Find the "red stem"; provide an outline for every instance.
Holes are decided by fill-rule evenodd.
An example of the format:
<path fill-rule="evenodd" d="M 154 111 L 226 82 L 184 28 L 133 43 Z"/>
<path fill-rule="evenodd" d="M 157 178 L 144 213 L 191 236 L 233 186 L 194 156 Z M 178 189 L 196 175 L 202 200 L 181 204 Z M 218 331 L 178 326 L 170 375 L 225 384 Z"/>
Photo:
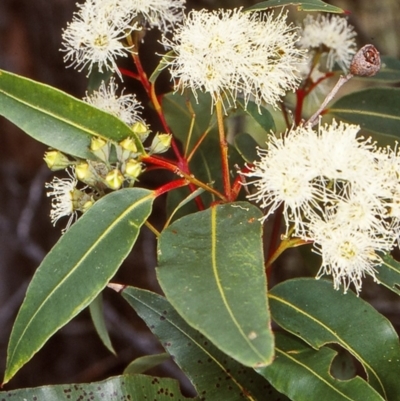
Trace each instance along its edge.
<path fill-rule="evenodd" d="M 232 186 L 231 195 L 232 200 L 233 202 L 237 198 L 242 187 L 245 181 L 244 182 L 244 177 L 238 171 L 238 174 Z"/>
<path fill-rule="evenodd" d="M 165 193 L 178 188 L 188 185 L 188 181 L 187 180 L 183 178 L 184 179 L 180 179 L 173 181 L 169 182 L 166 184 L 158 188 L 153 192 L 155 192 L 155 196 L 157 197 Z"/>
<path fill-rule="evenodd" d="M 268 281 L 269 281 L 272 269 L 272 258 L 277 250 L 278 249 L 276 245 L 278 241 L 280 234 L 281 226 L 283 211 L 283 205 L 280 205 L 276 211 L 274 215 L 273 225 L 271 235 L 268 251 L 267 257 L 266 272 Z"/>
<path fill-rule="evenodd" d="M 188 183 L 191 187 L 192 193 L 198 187 L 202 188 L 207 191 L 213 194 L 223 201 L 228 202 L 225 196 L 215 189 L 197 179 L 189 173 L 184 172 L 186 171 L 181 170 L 179 166 L 171 162 L 160 157 L 146 155 L 140 156 L 140 161 L 151 164 L 159 166 L 171 171 L 180 176 L 186 179 Z M 200 198 L 196 197 L 195 199 L 199 199 L 200 201 L 199 205 L 204 208 Z"/>
<path fill-rule="evenodd" d="M 152 102 L 154 108 L 158 115 L 161 122 L 166 133 L 171 134 L 171 131 L 167 123 L 161 106 L 158 98 L 155 92 L 155 85 L 149 82 L 147 75 L 144 70 L 139 57 L 138 54 L 133 54 L 133 58 L 138 72 L 138 77 L 143 86 Z M 182 156 L 178 146 L 174 137 L 172 136 L 171 146 L 178 161 L 179 170 L 189 175 L 190 175 L 190 171 L 187 160 Z M 196 197 L 195 201 L 199 210 L 204 210 L 204 205 L 200 197 Z M 196 186 L 190 182 L 189 187 L 192 192 L 196 190 Z M 177 168 L 175 166 L 175 171 Z"/>
<path fill-rule="evenodd" d="M 138 80 L 140 80 L 140 79 L 139 75 L 131 71 L 124 68 L 119 68 L 119 72 L 120 71 L 122 75 Z"/>
<path fill-rule="evenodd" d="M 331 72 L 327 72 L 323 77 L 319 78 L 316 82 L 312 82 L 309 76 L 306 80 L 303 88 L 297 90 L 296 93 L 297 100 L 295 114 L 295 125 L 299 125 L 302 120 L 302 114 L 304 102 L 305 97 L 309 95 L 321 82 L 335 75 L 335 73 Z"/>
<path fill-rule="evenodd" d="M 296 92 L 296 97 L 297 99 L 295 113 L 295 122 L 296 126 L 299 125 L 302 119 L 302 113 L 304 101 L 306 94 L 307 94 L 305 90 L 303 89 L 298 89 Z"/>

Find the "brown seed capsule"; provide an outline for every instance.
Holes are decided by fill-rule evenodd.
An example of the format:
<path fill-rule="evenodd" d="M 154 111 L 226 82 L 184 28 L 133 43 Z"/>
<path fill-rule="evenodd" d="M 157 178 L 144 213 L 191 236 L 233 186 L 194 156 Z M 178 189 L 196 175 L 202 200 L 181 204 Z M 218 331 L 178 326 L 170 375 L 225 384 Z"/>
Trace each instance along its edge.
<path fill-rule="evenodd" d="M 350 65 L 350 73 L 357 76 L 372 76 L 376 74 L 380 69 L 381 65 L 381 61 L 379 52 L 374 46 L 369 44 L 362 47 L 355 55 Z"/>

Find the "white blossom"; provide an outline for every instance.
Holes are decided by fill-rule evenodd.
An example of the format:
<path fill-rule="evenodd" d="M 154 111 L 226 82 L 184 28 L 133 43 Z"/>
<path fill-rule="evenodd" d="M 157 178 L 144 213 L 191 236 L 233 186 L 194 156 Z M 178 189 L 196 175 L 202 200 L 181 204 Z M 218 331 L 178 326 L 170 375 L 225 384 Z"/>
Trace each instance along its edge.
<path fill-rule="evenodd" d="M 317 133 L 317 141 L 314 143 L 316 160 L 313 161 L 319 166 L 320 175 L 333 182 L 337 188 L 344 183 L 349 183 L 353 185 L 353 189 L 360 186 L 364 188 L 374 180 L 376 170 L 374 167 L 374 162 L 376 147 L 370 138 L 356 137 L 360 130 L 360 126 L 341 122 L 337 123 L 334 119 L 331 124 L 319 125 Z M 312 130 L 310 126 L 299 130 Z"/>
<path fill-rule="evenodd" d="M 67 28 L 63 31 L 62 36 L 63 42 L 61 51 L 65 52 L 64 61 L 70 63 L 69 66 L 74 66 L 81 70 L 87 66 L 90 73 L 94 65 L 97 65 L 99 71 L 108 70 L 115 71 L 120 75 L 115 61 L 117 57 L 125 57 L 133 51 L 132 46 L 128 46 L 124 41 L 127 36 L 135 29 L 139 29 L 135 23 L 132 23 L 134 13 L 118 2 L 113 3 L 109 0 L 87 0 L 82 4 L 78 4 L 79 11 L 74 13 L 72 22 L 68 23 Z"/>
<path fill-rule="evenodd" d="M 177 23 L 182 21 L 186 0 L 124 0 L 132 9 L 136 14 L 141 14 L 150 28 L 157 28 L 164 33 L 171 31 Z"/>
<path fill-rule="evenodd" d="M 98 90 L 90 94 L 86 94 L 84 101 L 92 105 L 117 117 L 128 125 L 131 126 L 137 122 L 144 123 L 144 122 L 140 115 L 140 111 L 143 107 L 134 94 L 129 94 L 123 95 L 123 90 L 120 96 L 117 95 L 118 86 L 115 82 L 114 78 L 111 78 L 107 86 L 104 81 L 103 81 Z"/>
<path fill-rule="evenodd" d="M 46 183 L 44 187 L 52 189 L 46 193 L 48 197 L 53 197 L 51 203 L 52 209 L 50 213 L 51 222 L 55 225 L 60 218 L 65 217 L 69 217 L 66 227 L 62 232 L 66 232 L 77 217 L 78 211 L 85 212 L 94 202 L 91 196 L 77 189 L 78 180 L 77 179 L 74 171 L 71 172 L 67 170 L 69 177 L 61 179 L 55 176 L 50 183 Z"/>
<path fill-rule="evenodd" d="M 317 136 L 312 130 L 300 128 L 286 133 L 283 137 L 278 138 L 272 135 L 267 145 L 267 150 L 259 149 L 258 153 L 260 160 L 254 162 L 253 166 L 249 166 L 249 172 L 244 175 L 256 179 L 250 182 L 256 186 L 256 192 L 250 195 L 248 199 L 257 201 L 262 208 L 266 208 L 265 221 L 283 202 L 285 219 L 288 228 L 293 222 L 295 235 L 302 236 L 307 230 L 307 222 L 313 212 L 320 210 L 319 203 L 326 199 L 325 189 L 318 179 L 319 175 L 319 166 L 316 162 L 318 150 L 316 146 Z"/>
<path fill-rule="evenodd" d="M 346 72 L 357 49 L 355 38 L 356 34 L 352 26 L 348 23 L 347 19 L 336 15 L 319 15 L 315 17 L 312 15 L 307 15 L 303 22 L 303 27 L 298 45 L 302 48 L 327 53 L 326 68 L 331 71 L 336 62 Z"/>
<path fill-rule="evenodd" d="M 275 18 L 270 14 L 243 13 L 241 9 L 221 10 L 211 12 L 204 10 L 191 12 L 175 32 L 172 41 L 164 37 L 162 43 L 173 50 L 174 55 L 168 58 L 167 62 L 175 85 L 175 90 L 190 88 L 196 97 L 198 90 L 210 93 L 214 103 L 222 99 L 225 105 L 234 105 L 238 95 L 242 96 L 246 104 L 251 98 L 258 105 L 266 103 L 276 107 L 287 91 L 296 89 L 299 82 L 296 66 L 304 60 L 304 52 L 296 47 L 297 29 L 286 22 L 286 14 L 280 14 Z"/>
<path fill-rule="evenodd" d="M 390 252 L 399 240 L 400 216 L 400 156 L 397 149 L 379 148 L 369 139 L 357 136 L 360 126 L 334 121 L 330 124 L 320 125 L 314 131 L 311 126 L 300 126 L 287 132 L 280 139 L 272 135 L 267 145 L 267 149 L 258 151 L 260 159 L 249 166 L 249 172 L 243 175 L 255 179 L 247 184 L 254 184 L 256 191 L 247 197 L 259 203 L 261 207 L 266 209 L 266 213 L 262 220 L 266 220 L 281 204 L 286 225 L 286 233 L 314 243 L 314 248 L 322 257 L 322 265 L 318 274 L 318 278 L 325 274 L 332 275 L 336 289 L 342 286 L 346 292 L 352 282 L 358 293 L 361 289 L 362 278 L 367 274 L 376 279 L 377 268 L 381 261 L 379 254 Z"/>
<path fill-rule="evenodd" d="M 313 225 L 312 229 L 315 236 L 314 242 L 314 246 L 317 251 L 322 257 L 322 263 L 316 278 L 319 278 L 325 274 L 332 275 L 335 289 L 339 289 L 342 284 L 346 293 L 351 283 L 353 283 L 358 294 L 361 290 L 362 284 L 362 279 L 367 275 L 372 276 L 376 282 L 376 267 L 381 263 L 381 259 L 378 254 L 379 251 L 388 251 L 391 247 L 392 243 L 384 239 L 380 239 L 370 235 L 370 231 L 359 230 L 355 230 L 351 224 L 336 224 L 336 221 L 324 222 L 322 220 Z"/>

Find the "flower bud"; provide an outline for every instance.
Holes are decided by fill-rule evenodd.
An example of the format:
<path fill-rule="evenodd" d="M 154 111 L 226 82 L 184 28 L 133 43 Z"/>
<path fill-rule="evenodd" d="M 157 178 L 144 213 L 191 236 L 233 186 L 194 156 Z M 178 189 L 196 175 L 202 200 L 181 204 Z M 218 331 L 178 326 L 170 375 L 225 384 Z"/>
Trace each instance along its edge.
<path fill-rule="evenodd" d="M 114 169 L 107 174 L 105 178 L 105 184 L 111 189 L 116 190 L 120 189 L 124 181 L 124 178 L 122 174 L 119 169 Z"/>
<path fill-rule="evenodd" d="M 96 151 L 104 147 L 107 143 L 108 142 L 104 139 L 99 137 L 93 137 L 91 140 L 91 142 L 90 149 L 95 152 Z"/>
<path fill-rule="evenodd" d="M 46 152 L 44 156 L 44 160 L 50 170 L 55 171 L 66 169 L 68 166 L 72 164 L 68 157 L 59 151 L 57 150 L 53 150 Z"/>
<path fill-rule="evenodd" d="M 131 128 L 134 133 L 138 136 L 141 142 L 144 142 L 145 140 L 148 136 L 150 132 L 150 131 L 146 125 L 143 122 L 137 121 Z"/>
<path fill-rule="evenodd" d="M 90 149 L 94 155 L 98 157 L 101 160 L 105 162 L 109 162 L 108 161 L 110 150 L 110 142 L 102 138 L 98 137 L 92 137 L 91 142 Z"/>
<path fill-rule="evenodd" d="M 127 161 L 125 168 L 125 175 L 126 177 L 131 179 L 135 179 L 141 174 L 142 170 L 142 164 L 136 160 L 132 159 L 131 159 Z"/>
<path fill-rule="evenodd" d="M 87 200 L 81 204 L 80 209 L 81 212 L 84 213 L 96 202 L 91 198 L 88 200 Z"/>
<path fill-rule="evenodd" d="M 379 51 L 372 45 L 368 44 L 359 49 L 355 55 L 350 65 L 350 73 L 356 76 L 372 76 L 376 74 L 380 69 L 381 65 L 381 61 Z"/>
<path fill-rule="evenodd" d="M 149 152 L 151 154 L 157 154 L 165 152 L 169 149 L 170 145 L 171 145 L 172 135 L 168 134 L 157 134 L 153 139 Z"/>
<path fill-rule="evenodd" d="M 137 150 L 137 146 L 133 138 L 128 137 L 119 143 L 120 146 L 125 150 L 127 150 L 133 153 L 137 153 L 138 149 Z"/>
<path fill-rule="evenodd" d="M 75 173 L 78 180 L 86 184 L 93 186 L 95 186 L 98 181 L 98 180 L 97 176 L 93 170 L 92 166 L 87 162 L 81 162 L 75 166 Z"/>

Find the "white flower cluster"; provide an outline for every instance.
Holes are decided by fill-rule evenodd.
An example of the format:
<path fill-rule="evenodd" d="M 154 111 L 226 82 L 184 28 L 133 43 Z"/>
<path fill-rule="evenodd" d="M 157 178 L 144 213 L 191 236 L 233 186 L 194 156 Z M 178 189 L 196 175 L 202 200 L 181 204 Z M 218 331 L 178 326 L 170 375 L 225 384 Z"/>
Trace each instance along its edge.
<path fill-rule="evenodd" d="M 331 84 L 325 80 L 336 64 L 347 74 L 349 67 L 357 48 L 355 38 L 356 34 L 346 18 L 335 15 L 321 15 L 315 16 L 311 15 L 307 15 L 303 22 L 303 26 L 300 32 L 300 38 L 297 44 L 301 49 L 308 50 L 306 63 L 299 65 L 299 74 L 302 79 L 308 79 L 305 86 L 309 91 L 311 87 L 314 102 L 318 102 L 319 96 L 326 95 L 329 91 Z"/>
<path fill-rule="evenodd" d="M 126 38 L 135 30 L 140 30 L 147 26 L 160 28 L 164 32 L 169 31 L 176 23 L 182 19 L 185 0 L 87 0 L 82 4 L 77 4 L 79 10 L 74 14 L 72 22 L 68 23 L 67 27 L 63 32 L 62 37 L 63 41 L 61 51 L 65 52 L 64 61 L 76 66 L 80 71 L 87 66 L 90 73 L 95 64 L 101 73 L 104 69 L 118 72 L 116 58 L 125 57 L 136 49 L 126 43 Z M 144 19 L 143 25 L 140 18 Z"/>
<path fill-rule="evenodd" d="M 351 61 L 357 50 L 355 39 L 356 34 L 352 26 L 348 24 L 347 19 L 336 15 L 319 15 L 315 17 L 312 15 L 307 15 L 303 22 L 303 26 L 298 44 L 301 48 L 310 50 L 311 59 L 317 51 L 320 55 L 327 54 L 326 63 L 321 67 L 331 71 L 336 63 L 345 71 L 347 71 Z"/>
<path fill-rule="evenodd" d="M 140 115 L 140 111 L 143 107 L 134 94 L 123 95 L 123 90 L 120 96 L 117 95 L 118 86 L 115 82 L 113 76 L 106 87 L 104 80 L 98 90 L 90 94 L 86 94 L 86 97 L 82 100 L 92 105 L 117 117 L 128 125 L 131 126 L 137 122 L 144 123 L 144 122 Z"/>
<path fill-rule="evenodd" d="M 275 18 L 270 14 L 243 13 L 241 9 L 221 10 L 211 12 L 206 10 L 192 11 L 174 33 L 174 37 L 170 40 L 164 37 L 162 42 L 165 47 L 172 49 L 174 54 L 167 61 L 175 86 L 175 90 L 190 88 L 195 96 L 198 90 L 210 93 L 214 103 L 222 99 L 224 105 L 234 105 L 238 95 L 242 96 L 246 103 L 251 99 L 257 104 L 266 103 L 276 107 L 287 91 L 296 89 L 299 82 L 296 72 L 296 66 L 303 61 L 305 52 L 296 46 L 298 28 L 286 23 L 286 14 L 280 14 Z"/>
<path fill-rule="evenodd" d="M 327 274 L 333 275 L 335 290 L 343 284 L 345 293 L 353 282 L 358 293 L 361 289 L 362 279 L 367 273 L 375 279 L 376 267 L 381 262 L 379 252 L 387 253 L 393 248 L 398 238 L 398 231 L 400 223 L 400 152 L 387 148 L 378 148 L 371 140 L 356 136 L 361 127 L 334 121 L 329 125 L 320 125 L 316 133 L 310 126 L 301 126 L 288 132 L 281 138 L 271 137 L 266 150 L 259 150 L 260 160 L 255 162 L 246 175 L 255 179 L 251 183 L 255 185 L 257 191 L 248 197 L 260 203 L 266 210 L 265 220 L 282 204 L 288 234 L 314 243 L 314 248 L 322 257 L 322 265 L 317 277 Z"/>
<path fill-rule="evenodd" d="M 76 178 L 75 171 L 67 170 L 69 178 L 62 178 L 54 177 L 52 182 L 44 184 L 46 188 L 50 188 L 52 190 L 47 192 L 47 196 L 52 197 L 52 209 L 50 213 L 51 222 L 55 225 L 59 219 L 65 216 L 69 217 L 67 224 L 63 232 L 67 231 L 78 215 L 78 211 L 85 212 L 94 202 L 92 195 L 87 194 L 77 189 L 78 180 Z"/>

